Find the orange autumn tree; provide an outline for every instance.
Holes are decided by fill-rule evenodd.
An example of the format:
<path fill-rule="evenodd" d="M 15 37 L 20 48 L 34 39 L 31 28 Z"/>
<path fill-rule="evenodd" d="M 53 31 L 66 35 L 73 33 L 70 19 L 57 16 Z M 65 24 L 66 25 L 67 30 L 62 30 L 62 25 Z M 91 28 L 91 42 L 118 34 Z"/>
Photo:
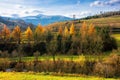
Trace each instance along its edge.
<path fill-rule="evenodd" d="M 87 35 L 88 30 L 87 26 L 85 22 L 83 22 L 82 27 L 80 29 L 80 33 L 82 38 L 85 38 Z"/>
<path fill-rule="evenodd" d="M 62 35 L 63 34 L 63 30 L 61 26 L 59 28 L 58 34 Z"/>
<path fill-rule="evenodd" d="M 75 30 L 73 22 L 70 28 L 70 34 L 73 35 L 75 34 Z"/>
<path fill-rule="evenodd" d="M 1 33 L 2 38 L 5 44 L 10 38 L 10 32 L 9 28 L 5 25 L 4 26 Z"/>
<path fill-rule="evenodd" d="M 25 32 L 26 38 L 28 41 L 29 44 L 32 39 L 33 41 L 33 33 L 30 27 L 28 26 L 27 30 Z"/>
<path fill-rule="evenodd" d="M 81 39 L 81 41 L 80 50 L 82 54 L 86 49 L 87 43 L 88 45 L 87 40 L 88 28 L 86 23 L 84 21 L 82 25 L 80 28 L 80 32 L 81 38 L 80 36 Z"/>
<path fill-rule="evenodd" d="M 15 40 L 16 40 L 19 45 L 20 43 L 22 34 L 21 36 L 21 30 L 19 26 L 17 26 L 13 29 L 12 36 Z"/>
<path fill-rule="evenodd" d="M 90 24 L 88 31 L 88 35 L 93 36 L 94 35 L 96 31 L 94 25 L 92 24 Z"/>
<path fill-rule="evenodd" d="M 35 30 L 34 35 L 35 42 L 38 42 L 42 40 L 43 38 L 43 34 L 45 30 L 44 29 L 39 23 Z"/>

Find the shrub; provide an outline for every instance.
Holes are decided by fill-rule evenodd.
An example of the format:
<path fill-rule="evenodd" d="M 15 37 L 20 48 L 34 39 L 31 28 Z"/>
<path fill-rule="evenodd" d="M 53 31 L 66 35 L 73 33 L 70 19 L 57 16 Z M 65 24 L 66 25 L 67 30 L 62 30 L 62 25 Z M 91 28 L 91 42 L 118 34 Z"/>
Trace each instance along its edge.
<path fill-rule="evenodd" d="M 100 76 L 107 77 L 114 77 L 115 73 L 115 70 L 111 65 L 102 63 L 97 63 L 95 66 L 95 73 Z"/>
<path fill-rule="evenodd" d="M 8 51 L 2 51 L 4 52 L 1 51 L 0 53 L 2 58 L 10 57 L 9 56 L 9 55 Z"/>
<path fill-rule="evenodd" d="M 18 62 L 15 66 L 14 70 L 20 72 L 24 70 L 25 68 L 25 64 L 22 62 Z"/>
<path fill-rule="evenodd" d="M 115 70 L 115 76 L 120 76 L 120 56 L 117 54 L 112 53 L 109 57 L 105 59 L 104 63 L 111 65 Z"/>
<path fill-rule="evenodd" d="M 0 58 L 0 71 L 4 71 L 8 68 L 10 67 L 10 62 L 8 58 Z"/>
<path fill-rule="evenodd" d="M 98 75 L 100 76 L 109 77 L 120 76 L 120 56 L 117 55 L 117 54 L 113 54 L 111 55 L 103 61 L 101 62 L 97 62 L 95 66 L 94 72 Z"/>
<path fill-rule="evenodd" d="M 33 56 L 33 49 L 32 45 L 28 44 L 24 44 L 22 47 L 22 51 L 25 52 L 26 55 L 29 56 Z"/>
<path fill-rule="evenodd" d="M 41 54 L 39 55 L 42 55 L 47 52 L 46 45 L 46 43 L 44 42 L 39 42 L 41 43 L 34 44 L 33 49 L 34 53 L 35 51 L 39 51 Z"/>
<path fill-rule="evenodd" d="M 35 58 L 35 61 L 38 61 L 38 56 L 39 58 L 40 52 L 38 51 L 34 52 L 33 54 Z"/>

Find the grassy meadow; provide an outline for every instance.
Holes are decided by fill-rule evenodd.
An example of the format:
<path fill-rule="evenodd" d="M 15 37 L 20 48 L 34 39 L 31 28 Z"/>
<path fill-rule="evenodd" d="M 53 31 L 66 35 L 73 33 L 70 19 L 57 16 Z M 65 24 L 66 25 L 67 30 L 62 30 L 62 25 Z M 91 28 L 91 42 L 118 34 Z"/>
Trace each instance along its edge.
<path fill-rule="evenodd" d="M 88 76 L 80 76 L 74 77 L 70 76 L 72 77 L 66 76 L 59 76 L 49 75 L 38 73 L 23 72 L 0 72 L 0 80 L 118 80 L 120 79 L 110 78 L 104 78 L 100 77 Z"/>
<path fill-rule="evenodd" d="M 113 36 L 116 40 L 119 48 L 120 46 L 120 34 L 112 34 L 112 38 Z"/>

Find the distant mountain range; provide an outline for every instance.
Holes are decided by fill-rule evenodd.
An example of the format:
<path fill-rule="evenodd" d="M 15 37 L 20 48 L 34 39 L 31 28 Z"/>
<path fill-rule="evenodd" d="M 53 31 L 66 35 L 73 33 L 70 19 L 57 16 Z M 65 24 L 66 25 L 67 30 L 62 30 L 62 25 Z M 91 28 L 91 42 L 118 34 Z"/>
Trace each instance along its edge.
<path fill-rule="evenodd" d="M 39 14 L 40 15 L 33 16 L 29 16 L 21 18 L 23 20 L 28 23 L 31 23 L 35 25 L 41 24 L 42 25 L 47 25 L 52 23 L 62 21 L 71 20 L 73 19 L 68 17 L 56 15 L 57 16 L 50 16 Z"/>
<path fill-rule="evenodd" d="M 71 20 L 73 19 L 68 17 L 56 15 L 57 16 L 50 16 L 39 14 L 40 15 L 33 16 L 19 17 L 8 17 L 0 16 L 0 27 L 4 25 L 2 24 L 5 24 L 11 28 L 12 28 L 17 25 L 22 26 L 20 27 L 24 28 L 31 24 L 31 25 L 35 27 L 36 25 L 40 24 L 44 26 L 45 25 L 51 24 L 52 23 L 62 21 Z"/>

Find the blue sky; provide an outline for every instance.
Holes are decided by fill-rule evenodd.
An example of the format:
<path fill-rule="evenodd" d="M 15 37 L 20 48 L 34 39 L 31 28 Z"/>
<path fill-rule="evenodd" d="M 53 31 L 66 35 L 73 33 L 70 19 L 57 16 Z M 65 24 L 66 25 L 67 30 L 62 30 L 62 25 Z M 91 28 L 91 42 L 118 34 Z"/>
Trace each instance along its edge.
<path fill-rule="evenodd" d="M 7 16 L 11 17 L 12 16 L 19 17 L 30 16 L 34 16 L 39 14 L 50 15 L 61 15 L 69 17 L 72 17 L 72 15 L 76 15 L 76 18 L 79 18 L 100 13 L 100 11 L 105 12 L 107 11 L 120 10 L 120 0 L 0 0 L 0 15 L 3 16 Z"/>

